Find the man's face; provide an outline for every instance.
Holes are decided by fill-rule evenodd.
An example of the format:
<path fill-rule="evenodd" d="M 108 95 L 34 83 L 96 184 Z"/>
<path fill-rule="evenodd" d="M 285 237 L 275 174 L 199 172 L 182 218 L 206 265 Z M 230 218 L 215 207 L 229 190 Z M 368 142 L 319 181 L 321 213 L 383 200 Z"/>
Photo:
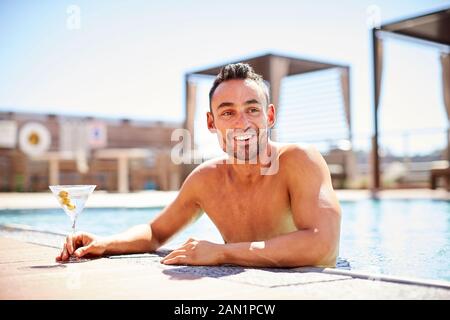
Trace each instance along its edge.
<path fill-rule="evenodd" d="M 246 79 L 248 80 L 231 80 L 221 83 L 216 89 L 212 97 L 211 106 L 212 112 L 207 112 L 207 119 L 209 131 L 218 133 L 219 141 L 223 150 L 233 157 L 240 160 L 256 160 L 259 153 L 265 149 L 268 140 L 267 129 L 273 127 L 275 119 L 274 105 L 270 105 L 266 107 L 267 103 L 263 90 L 255 81 Z"/>

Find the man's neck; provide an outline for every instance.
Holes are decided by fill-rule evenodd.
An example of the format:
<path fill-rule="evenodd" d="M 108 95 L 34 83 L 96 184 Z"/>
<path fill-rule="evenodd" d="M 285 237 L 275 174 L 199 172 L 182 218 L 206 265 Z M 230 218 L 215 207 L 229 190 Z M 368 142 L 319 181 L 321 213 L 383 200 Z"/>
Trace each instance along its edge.
<path fill-rule="evenodd" d="M 257 182 L 264 176 L 262 173 L 263 169 L 268 167 L 271 165 L 270 160 L 272 156 L 276 153 L 276 149 L 273 142 L 269 140 L 266 146 L 265 151 L 261 152 L 257 159 L 256 163 L 249 161 L 238 160 L 233 158 L 232 163 L 228 165 L 228 173 L 230 177 L 244 183 L 253 183 Z"/>

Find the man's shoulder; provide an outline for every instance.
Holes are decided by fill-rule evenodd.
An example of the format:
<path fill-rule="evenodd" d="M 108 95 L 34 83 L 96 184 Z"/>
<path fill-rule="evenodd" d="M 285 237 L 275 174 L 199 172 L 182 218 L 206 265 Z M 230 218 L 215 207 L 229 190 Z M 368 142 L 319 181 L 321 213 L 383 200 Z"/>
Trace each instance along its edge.
<path fill-rule="evenodd" d="M 283 168 L 288 177 L 301 177 L 301 180 L 310 182 L 328 176 L 328 167 L 323 157 L 319 151 L 315 146 L 308 144 L 284 144 L 279 147 L 280 168 Z M 296 172 L 299 174 L 291 174 Z"/>
<path fill-rule="evenodd" d="M 192 182 L 200 182 L 200 183 L 205 181 L 205 179 L 209 179 L 217 175 L 219 170 L 218 165 L 223 164 L 225 158 L 221 157 L 217 157 L 209 160 L 207 160 L 198 165 L 189 175 L 187 179 L 191 181 Z"/>
<path fill-rule="evenodd" d="M 319 162 L 323 159 L 320 152 L 318 150 L 314 145 L 302 143 L 276 143 L 279 153 L 280 161 L 284 162 L 288 164 L 293 162 L 297 164 L 301 163 L 305 165 Z"/>

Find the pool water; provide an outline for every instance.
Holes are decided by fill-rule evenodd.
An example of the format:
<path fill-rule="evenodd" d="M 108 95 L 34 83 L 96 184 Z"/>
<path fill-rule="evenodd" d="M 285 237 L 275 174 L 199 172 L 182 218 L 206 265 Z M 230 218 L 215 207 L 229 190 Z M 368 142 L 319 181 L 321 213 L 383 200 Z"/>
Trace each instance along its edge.
<path fill-rule="evenodd" d="M 339 256 L 350 262 L 352 270 L 400 276 L 445 280 L 450 281 L 450 202 L 427 200 L 361 200 L 352 202 L 340 202 L 343 210 Z M 136 224 L 146 223 L 159 213 L 161 209 L 130 209 L 126 208 L 100 209 L 86 208 L 78 218 L 77 229 L 101 235 L 108 235 L 120 232 Z M 41 210 L 0 210 L 0 224 L 17 224 L 28 225 L 38 229 L 69 234 L 71 225 L 69 219 L 61 209 Z M 183 243 L 188 237 L 192 237 L 222 243 L 221 236 L 207 216 L 203 215 L 197 222 L 189 226 L 173 238 L 166 246 L 174 248 Z"/>
<path fill-rule="evenodd" d="M 350 262 L 352 269 L 399 276 L 408 276 L 429 279 L 437 279 L 450 281 L 450 201 L 416 200 L 364 200 L 353 202 L 341 202 L 343 213 L 340 246 L 340 256 L 345 258 Z"/>

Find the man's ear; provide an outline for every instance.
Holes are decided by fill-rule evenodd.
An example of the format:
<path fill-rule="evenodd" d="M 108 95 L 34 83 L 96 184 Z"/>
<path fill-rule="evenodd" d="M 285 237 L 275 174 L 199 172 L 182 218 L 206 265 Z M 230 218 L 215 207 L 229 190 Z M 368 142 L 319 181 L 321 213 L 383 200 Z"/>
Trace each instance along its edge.
<path fill-rule="evenodd" d="M 276 115 L 275 108 L 273 104 L 269 104 L 267 108 L 267 118 L 268 126 L 269 128 L 273 128 L 275 124 L 276 120 Z"/>
<path fill-rule="evenodd" d="M 206 115 L 207 117 L 207 125 L 208 129 L 211 133 L 215 133 L 216 132 L 216 128 L 214 122 L 214 118 L 212 112 L 210 112 L 208 111 Z"/>

